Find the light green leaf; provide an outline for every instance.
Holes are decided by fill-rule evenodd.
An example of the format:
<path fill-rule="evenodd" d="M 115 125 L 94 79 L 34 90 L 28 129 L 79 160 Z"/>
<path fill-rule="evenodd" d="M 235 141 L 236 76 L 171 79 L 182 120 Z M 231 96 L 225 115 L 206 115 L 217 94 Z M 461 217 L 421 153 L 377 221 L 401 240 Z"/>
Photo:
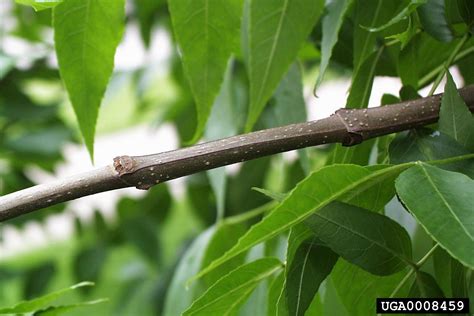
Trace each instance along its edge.
<path fill-rule="evenodd" d="M 235 119 L 235 113 L 238 109 L 235 109 L 234 100 L 232 97 L 232 63 L 229 63 L 219 95 L 216 98 L 212 107 L 211 113 L 205 129 L 205 139 L 209 141 L 232 136 L 236 134 L 238 129 L 237 122 Z M 216 199 L 217 213 L 217 219 L 219 220 L 224 217 L 225 205 L 225 197 L 227 182 L 227 177 L 225 168 L 219 168 L 206 171 L 208 177 Z"/>
<path fill-rule="evenodd" d="M 114 66 L 114 59 L 115 51 L 121 39 L 124 27 L 125 0 L 104 0 L 100 1 L 88 0 L 67 0 L 53 9 L 53 23 L 55 35 L 55 45 L 61 76 L 64 82 L 76 115 L 87 148 L 92 159 L 94 151 L 93 147 L 96 123 L 100 104 L 103 97 Z"/>
<path fill-rule="evenodd" d="M 315 237 L 319 239 L 327 246 L 346 260 L 376 275 L 389 275 L 399 271 L 409 265 L 415 265 L 411 261 L 412 256 L 411 241 L 407 232 L 396 222 L 385 216 L 362 208 L 339 202 L 333 202 L 308 218 L 305 222 L 313 232 Z"/>
<path fill-rule="evenodd" d="M 327 5 L 326 10 L 327 12 L 323 18 L 322 23 L 322 32 L 321 55 L 320 67 L 314 90 L 315 92 L 322 81 L 330 59 L 332 54 L 332 51 L 338 39 L 338 34 L 344 20 L 346 14 L 353 0 L 333 0 Z"/>
<path fill-rule="evenodd" d="M 407 271 L 402 271 L 389 276 L 377 276 L 367 272 L 354 265 L 340 259 L 335 266 L 331 274 L 332 283 L 334 287 L 338 297 L 342 302 L 342 304 L 351 316 L 365 316 L 371 314 L 375 314 L 375 303 L 376 298 L 385 297 L 389 297 L 392 292 L 397 286 L 400 281 L 405 275 Z M 407 288 L 403 288 L 402 295 L 406 292 Z"/>
<path fill-rule="evenodd" d="M 466 104 L 459 94 L 457 90 L 456 86 L 450 73 L 448 71 L 447 75 L 447 79 L 440 109 L 439 128 L 440 131 L 450 136 L 467 149 L 474 151 L 474 119 Z"/>
<path fill-rule="evenodd" d="M 412 13 L 421 5 L 426 3 L 428 1 L 426 0 L 411 0 L 409 4 L 404 8 L 395 16 L 389 21 L 386 23 L 380 26 L 376 27 L 370 27 L 364 26 L 368 31 L 373 32 L 378 32 L 383 30 L 405 19 Z"/>
<path fill-rule="evenodd" d="M 196 283 L 187 287 L 186 284 L 187 279 L 197 273 L 201 267 L 205 252 L 215 232 L 215 227 L 212 226 L 198 236 L 187 250 L 176 269 L 171 283 L 167 292 L 163 316 L 171 316 L 180 315 L 184 310 L 190 306 L 194 299 L 198 288 Z"/>
<path fill-rule="evenodd" d="M 73 304 L 66 305 L 52 306 L 43 310 L 38 311 L 33 315 L 38 316 L 52 316 L 65 315 L 66 312 L 69 312 L 75 310 L 79 308 L 85 307 L 102 303 L 107 302 L 108 302 L 108 299 L 99 299 L 97 300 L 89 301 Z"/>
<path fill-rule="evenodd" d="M 230 56 L 237 46 L 239 38 L 240 20 L 242 12 L 242 0 L 229 0 L 225 1 L 211 0 L 169 0 L 168 4 L 173 24 L 173 30 L 182 53 L 182 59 L 185 71 L 196 103 L 197 117 L 198 122 L 192 142 L 198 141 L 203 132 L 212 106 L 221 86 Z"/>
<path fill-rule="evenodd" d="M 324 0 L 252 0 L 250 4 L 248 56 L 247 70 L 249 74 L 250 88 L 250 97 L 249 112 L 245 130 L 250 131 L 257 120 L 264 107 L 295 58 L 300 48 L 321 14 L 324 6 Z"/>
<path fill-rule="evenodd" d="M 27 301 L 23 301 L 19 303 L 12 307 L 2 308 L 0 310 L 0 314 L 10 314 L 29 313 L 34 312 L 41 309 L 48 308 L 49 304 L 61 297 L 79 288 L 88 286 L 92 286 L 95 284 L 91 282 L 82 282 L 67 288 L 53 292 L 38 298 Z"/>
<path fill-rule="evenodd" d="M 62 0 L 15 0 L 16 3 L 33 7 L 35 11 L 39 11 L 47 9 L 50 9 L 54 7 L 60 3 L 64 1 Z"/>
<path fill-rule="evenodd" d="M 474 214 L 473 210 L 474 200 L 474 181 L 465 175 L 440 169 L 423 163 L 418 163 L 417 165 L 402 173 L 396 181 L 396 189 L 401 200 L 417 220 L 434 239 L 455 258 L 470 268 L 474 268 Z"/>
<path fill-rule="evenodd" d="M 191 307 L 184 312 L 183 315 L 201 315 L 206 316 L 217 315 L 230 315 L 236 312 L 240 306 L 251 293 L 259 283 L 261 281 L 282 269 L 283 265 L 280 261 L 274 258 L 264 258 L 244 265 L 234 270 L 219 280 L 191 305 Z"/>
<path fill-rule="evenodd" d="M 404 164 L 402 165 L 392 166 L 373 172 L 368 169 L 354 165 L 333 165 L 322 168 L 314 172 L 296 186 L 282 203 L 260 222 L 255 225 L 243 236 L 239 239 L 238 243 L 221 257 L 212 263 L 198 274 L 195 278 L 202 276 L 228 260 L 258 244 L 271 238 L 301 222 L 312 214 L 336 199 L 342 199 L 349 201 L 359 194 L 365 193 L 378 183 L 397 174 L 413 164 Z M 340 176 L 343 173 L 344 177 Z"/>

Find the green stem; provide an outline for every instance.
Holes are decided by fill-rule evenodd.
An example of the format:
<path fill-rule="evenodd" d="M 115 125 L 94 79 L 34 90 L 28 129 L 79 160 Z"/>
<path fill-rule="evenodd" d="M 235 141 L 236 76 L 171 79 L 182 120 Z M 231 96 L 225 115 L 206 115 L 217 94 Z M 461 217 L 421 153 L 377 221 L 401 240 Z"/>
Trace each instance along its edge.
<path fill-rule="evenodd" d="M 445 64 L 442 64 L 431 71 L 423 77 L 418 81 L 418 87 L 422 87 L 428 84 L 432 79 L 434 77 L 445 68 Z M 474 45 L 463 50 L 457 54 L 454 60 L 453 59 L 453 63 L 455 63 L 474 52 Z"/>
<path fill-rule="evenodd" d="M 434 252 L 439 246 L 439 245 L 437 242 L 425 255 L 423 258 L 418 261 L 416 265 L 418 268 L 419 269 L 431 256 Z"/>
<path fill-rule="evenodd" d="M 411 267 L 410 271 L 406 274 L 404 278 L 401 280 L 397 286 L 393 291 L 390 296 L 390 298 L 393 298 L 404 285 L 416 271 L 422 267 L 431 256 L 434 252 L 439 246 L 438 242 L 425 254 L 425 256 L 416 263 L 415 267 Z"/>
<path fill-rule="evenodd" d="M 442 68 L 433 84 L 433 85 L 429 93 L 429 96 L 432 96 L 439 85 L 446 72 L 448 68 L 453 62 L 453 61 L 458 53 L 469 37 L 469 33 L 466 33 L 457 45 L 448 58 Z"/>
<path fill-rule="evenodd" d="M 260 215 L 273 208 L 274 207 L 278 204 L 276 201 L 271 201 L 261 206 L 247 212 L 230 217 L 226 218 L 219 223 L 222 225 L 224 225 L 231 224 L 229 225 L 241 223 Z"/>

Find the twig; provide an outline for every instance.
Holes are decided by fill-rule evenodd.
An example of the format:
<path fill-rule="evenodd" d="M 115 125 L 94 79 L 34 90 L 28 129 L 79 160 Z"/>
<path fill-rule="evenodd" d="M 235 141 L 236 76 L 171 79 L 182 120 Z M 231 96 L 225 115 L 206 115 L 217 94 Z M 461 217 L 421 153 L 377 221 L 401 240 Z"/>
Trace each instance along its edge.
<path fill-rule="evenodd" d="M 289 125 L 235 136 L 172 151 L 143 156 L 122 156 L 114 158 L 113 164 L 49 184 L 42 184 L 0 197 L 0 222 L 56 204 L 105 191 L 134 186 L 140 189 L 147 189 L 156 184 L 206 170 L 301 148 L 330 143 L 341 143 L 346 146 L 356 145 L 368 139 L 434 123 L 438 120 L 442 94 L 429 97 L 386 106 L 367 109 L 341 109 L 329 117 L 320 120 Z M 474 113 L 474 84 L 458 90 L 470 109 Z"/>

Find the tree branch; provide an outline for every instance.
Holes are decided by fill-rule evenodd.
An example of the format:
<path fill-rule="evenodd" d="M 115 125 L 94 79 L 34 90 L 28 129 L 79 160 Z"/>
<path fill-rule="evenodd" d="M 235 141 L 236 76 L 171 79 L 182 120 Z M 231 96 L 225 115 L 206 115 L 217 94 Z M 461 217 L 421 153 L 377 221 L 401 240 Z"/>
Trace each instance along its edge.
<path fill-rule="evenodd" d="M 139 189 L 147 189 L 156 184 L 202 171 L 292 150 L 329 143 L 341 143 L 345 146 L 356 145 L 368 139 L 433 123 L 438 120 L 442 94 L 382 107 L 366 109 L 340 109 L 329 117 L 319 120 L 258 131 L 200 144 L 185 148 L 146 156 L 122 156 L 114 158 L 113 164 L 65 179 L 46 184 L 39 185 L 0 197 L 0 222 L 59 203 L 106 191 L 135 186 Z M 474 113 L 474 84 L 458 90 L 470 109 Z"/>

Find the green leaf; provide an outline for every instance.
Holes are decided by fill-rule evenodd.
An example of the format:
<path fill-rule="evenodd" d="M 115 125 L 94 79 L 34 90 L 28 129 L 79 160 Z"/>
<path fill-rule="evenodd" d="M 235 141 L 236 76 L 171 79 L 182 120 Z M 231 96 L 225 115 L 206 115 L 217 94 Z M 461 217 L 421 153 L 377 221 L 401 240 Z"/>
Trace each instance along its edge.
<path fill-rule="evenodd" d="M 187 279 L 191 277 L 198 272 L 201 267 L 205 252 L 215 232 L 215 227 L 212 226 L 199 235 L 189 247 L 181 259 L 179 264 L 175 272 L 171 283 L 167 292 L 163 315 L 170 316 L 181 315 L 184 310 L 186 310 L 193 301 L 198 289 L 197 284 L 192 284 L 187 288 L 186 283 Z"/>
<path fill-rule="evenodd" d="M 419 20 L 415 14 L 413 14 L 413 15 L 409 17 L 407 29 L 403 32 L 389 36 L 388 35 L 387 39 L 393 39 L 399 41 L 401 44 L 401 49 L 403 50 L 406 46 L 417 33 L 419 26 Z"/>
<path fill-rule="evenodd" d="M 411 41 L 405 48 L 401 50 L 398 57 L 397 70 L 399 76 L 404 86 L 410 86 L 417 89 L 419 80 L 418 75 L 417 52 L 417 41 Z"/>
<path fill-rule="evenodd" d="M 7 314 L 30 313 L 48 307 L 49 304 L 61 297 L 79 288 L 82 288 L 88 286 L 92 286 L 95 284 L 91 282 L 82 282 L 77 284 L 70 287 L 53 292 L 38 298 L 27 301 L 23 301 L 19 303 L 12 307 L 2 308 L 0 310 L 0 314 Z"/>
<path fill-rule="evenodd" d="M 33 7 L 35 11 L 39 11 L 52 8 L 63 2 L 63 0 L 15 0 L 16 3 Z"/>
<path fill-rule="evenodd" d="M 474 119 L 466 104 L 459 94 L 457 90 L 456 86 L 450 73 L 448 71 L 447 75 L 447 79 L 441 105 L 438 124 L 439 122 L 439 130 L 455 139 L 459 143 L 471 151 L 474 151 Z"/>
<path fill-rule="evenodd" d="M 236 311 L 239 307 L 255 288 L 259 282 L 270 276 L 282 268 L 282 263 L 278 260 L 274 258 L 264 258 L 244 265 L 231 272 L 222 278 L 211 287 L 186 310 L 182 315 L 207 315 L 205 316 L 230 314 Z"/>
<path fill-rule="evenodd" d="M 409 293 L 409 297 L 420 298 L 441 298 L 445 296 L 442 291 L 436 282 L 436 280 L 429 274 L 425 272 L 421 271 L 417 271 L 416 276 Z"/>
<path fill-rule="evenodd" d="M 409 133 L 399 133 L 391 143 L 389 148 L 390 162 L 394 164 L 415 161 L 422 161 L 437 160 L 469 154 L 469 151 L 448 136 L 438 132 L 434 132 L 428 129 L 411 130 Z M 467 160 L 446 164 L 439 166 L 444 169 L 463 173 L 474 178 L 474 160 Z"/>
<path fill-rule="evenodd" d="M 359 194 L 364 194 L 378 183 L 397 174 L 413 164 L 404 164 L 385 168 L 372 172 L 365 168 L 354 165 L 333 165 L 322 168 L 312 173 L 292 190 L 285 200 L 281 203 L 260 222 L 256 224 L 243 236 L 239 239 L 238 243 L 221 257 L 202 270 L 195 278 L 202 276 L 228 260 L 258 244 L 271 238 L 299 223 L 334 200 L 343 198 L 348 202 Z M 344 177 L 339 176 L 344 173 Z"/>
<path fill-rule="evenodd" d="M 70 312 L 72 311 L 80 308 L 103 303 L 108 301 L 108 299 L 96 299 L 98 300 L 87 301 L 79 303 L 66 305 L 53 306 L 46 308 L 46 309 L 35 312 L 34 316 L 50 316 L 65 315 L 66 312 Z"/>
<path fill-rule="evenodd" d="M 197 125 L 194 136 L 191 142 L 197 141 L 203 133 L 212 106 L 221 86 L 230 56 L 238 44 L 240 25 L 240 19 L 242 11 L 242 0 L 215 1 L 203 0 L 169 0 L 168 4 L 173 24 L 173 30 L 182 53 L 182 59 L 185 71 L 196 103 L 197 117 Z"/>
<path fill-rule="evenodd" d="M 331 271 L 339 256 L 329 248 L 318 244 L 315 238 L 311 238 L 299 246 L 288 269 L 286 283 L 286 291 L 288 308 L 290 315 L 304 315 L 311 303 L 319 288 L 321 283 L 324 281 Z"/>
<path fill-rule="evenodd" d="M 342 302 L 343 307 L 348 311 L 351 316 L 363 316 L 375 314 L 375 303 L 376 298 L 385 297 L 389 297 L 398 284 L 405 275 L 407 271 L 402 271 L 389 276 L 377 276 L 369 273 L 343 260 L 339 260 L 335 266 L 331 274 L 331 280 L 338 297 Z M 406 289 L 404 287 L 402 293 L 405 294 Z"/>
<path fill-rule="evenodd" d="M 376 67 L 382 53 L 383 47 L 376 52 L 372 53 L 360 67 L 354 77 L 352 83 L 347 101 L 346 108 L 365 108 L 368 106 L 374 79 Z M 340 144 L 336 144 L 332 156 L 332 163 L 356 163 L 364 165 L 367 164 L 373 143 L 369 141 L 352 147 L 345 147 Z"/>
<path fill-rule="evenodd" d="M 101 243 L 97 244 L 98 245 L 93 245 L 87 248 L 81 249 L 79 253 L 77 253 L 73 259 L 73 270 L 76 280 L 87 280 L 96 281 L 98 280 L 104 265 L 107 258 L 107 254 L 108 248 Z M 83 290 L 88 290 L 88 288 L 84 288 Z"/>
<path fill-rule="evenodd" d="M 360 267 L 373 274 L 380 275 L 390 275 L 403 269 L 408 265 L 414 265 L 411 261 L 412 256 L 411 241 L 409 235 L 398 223 L 383 215 L 344 203 L 333 202 L 308 218 L 305 222 L 312 230 L 315 237 L 321 240 L 324 244 L 346 260 Z"/>
<path fill-rule="evenodd" d="M 468 292 L 466 278 L 466 268 L 457 260 L 453 258 L 445 251 L 441 248 L 438 247 L 433 255 L 433 262 L 436 280 L 446 297 L 468 297 Z"/>
<path fill-rule="evenodd" d="M 285 294 L 286 273 L 283 271 L 274 279 L 270 286 L 268 293 L 268 305 L 267 316 L 288 316 L 288 310 L 286 305 Z"/>
<path fill-rule="evenodd" d="M 368 31 L 363 25 L 366 25 L 370 27 L 380 24 L 387 20 L 397 8 L 399 5 L 399 1 L 389 0 L 360 0 L 355 2 L 354 40 L 353 61 L 353 73 L 357 73 L 359 68 L 373 51 L 376 43 L 376 39 L 378 35 Z"/>
<path fill-rule="evenodd" d="M 273 93 L 282 78 L 297 55 L 300 48 L 321 14 L 324 6 L 324 0 L 252 0 L 250 4 L 248 56 L 247 70 L 249 74 L 250 88 L 250 97 L 249 112 L 245 130 L 250 131 L 256 122 L 266 103 Z"/>
<path fill-rule="evenodd" d="M 322 31 L 321 54 L 321 59 L 319 73 L 315 85 L 314 92 L 320 86 L 331 57 L 333 49 L 338 39 L 338 35 L 344 20 L 346 14 L 353 0 L 336 0 L 329 2 L 326 8 L 327 12 L 322 19 Z"/>
<path fill-rule="evenodd" d="M 368 27 L 364 26 L 368 31 L 373 32 L 378 32 L 387 28 L 405 19 L 412 13 L 421 5 L 426 3 L 429 0 L 411 0 L 409 4 L 404 8 L 395 16 L 389 21 L 386 23 L 380 26 L 376 27 Z"/>
<path fill-rule="evenodd" d="M 307 120 L 306 106 L 303 94 L 303 87 L 301 67 L 297 62 L 293 63 L 288 72 L 282 80 L 274 94 L 273 98 L 269 103 L 261 119 L 265 128 L 269 128 L 287 125 L 295 123 L 303 122 Z M 307 149 L 302 149 L 297 151 L 302 167 L 309 173 L 310 165 Z"/>
<path fill-rule="evenodd" d="M 474 268 L 474 214 L 471 209 L 474 204 L 474 182 L 468 177 L 461 174 L 443 170 L 423 163 L 422 162 L 402 173 L 396 181 L 396 189 L 401 200 L 417 220 L 434 239 L 454 257 L 470 268 Z"/>
<path fill-rule="evenodd" d="M 445 10 L 445 0 L 431 0 L 426 3 L 420 6 L 418 9 L 419 18 L 425 32 L 432 36 L 439 41 L 444 42 L 451 42 L 454 38 L 446 17 Z"/>
<path fill-rule="evenodd" d="M 53 9 L 53 24 L 55 36 L 55 45 L 61 76 L 64 82 L 79 123 L 79 126 L 90 155 L 93 160 L 95 129 L 99 108 L 114 66 L 114 59 L 115 51 L 121 39 L 124 27 L 125 0 L 104 0 L 100 1 L 86 0 L 67 0 Z"/>
<path fill-rule="evenodd" d="M 230 64 L 225 75 L 221 90 L 216 98 L 212 107 L 211 113 L 205 129 L 205 138 L 209 141 L 236 135 L 238 128 L 234 113 L 238 110 L 235 107 L 232 95 L 232 64 Z M 220 219 L 224 217 L 225 205 L 225 197 L 227 182 L 227 177 L 225 168 L 219 168 L 206 171 L 208 177 L 216 199 L 217 214 L 217 218 Z"/>

